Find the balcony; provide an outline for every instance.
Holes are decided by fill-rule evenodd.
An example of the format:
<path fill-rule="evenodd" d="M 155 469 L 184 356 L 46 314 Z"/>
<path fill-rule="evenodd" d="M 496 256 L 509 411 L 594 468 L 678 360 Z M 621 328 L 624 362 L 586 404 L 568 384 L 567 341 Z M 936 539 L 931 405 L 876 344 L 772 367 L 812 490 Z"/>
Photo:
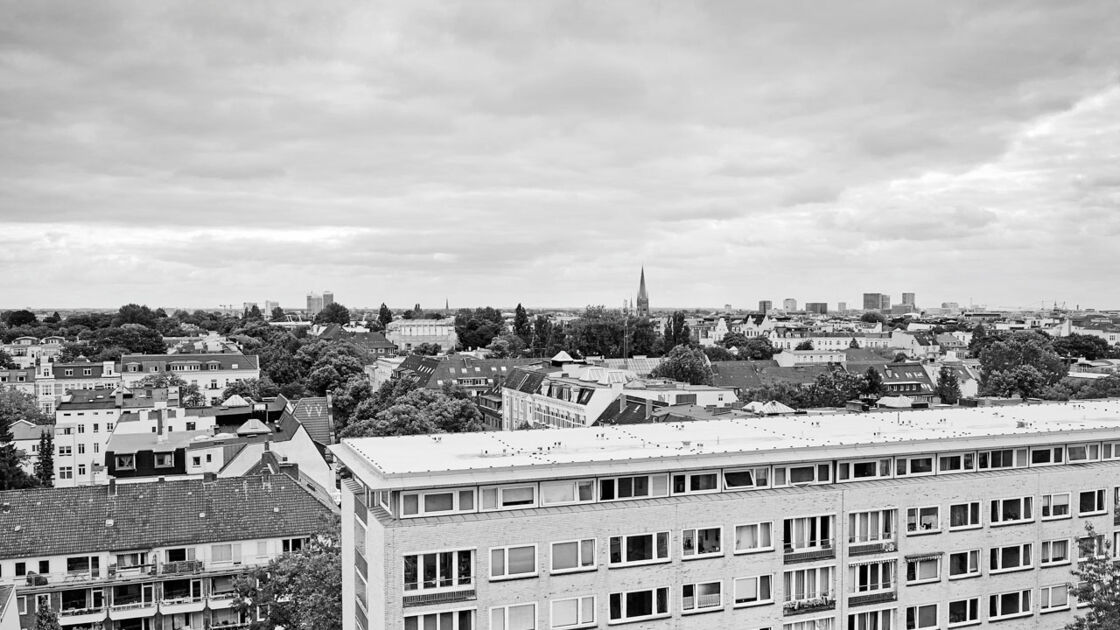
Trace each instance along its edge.
<path fill-rule="evenodd" d="M 827 540 L 815 541 L 819 544 L 799 548 L 795 548 L 787 544 L 784 548 L 784 564 L 790 564 L 830 559 L 835 558 L 836 554 L 832 538 Z"/>
<path fill-rule="evenodd" d="M 207 599 L 207 605 L 213 610 L 227 609 L 231 607 L 237 595 L 237 591 L 226 591 L 224 592 L 212 592 Z"/>
<path fill-rule="evenodd" d="M 888 539 L 874 540 L 853 540 L 849 542 L 848 551 L 848 556 L 856 556 L 883 553 L 892 553 L 897 551 L 897 542 L 892 538 Z"/>
<path fill-rule="evenodd" d="M 713 593 L 683 598 L 683 608 L 688 611 L 720 608 L 722 598 L 720 593 Z"/>
<path fill-rule="evenodd" d="M 835 597 L 829 595 L 825 595 L 820 597 L 786 602 L 783 606 L 783 614 L 788 617 L 835 609 L 836 605 Z"/>
<path fill-rule="evenodd" d="M 105 622 L 107 615 L 107 610 L 103 607 L 99 608 L 77 608 L 63 609 L 59 611 L 59 621 L 62 626 L 79 625 L 91 624 Z"/>
<path fill-rule="evenodd" d="M 883 588 L 874 592 L 849 595 L 847 602 L 849 608 L 854 607 L 895 601 L 897 598 L 897 593 L 894 582 L 883 586 Z"/>
<path fill-rule="evenodd" d="M 445 590 L 430 592 L 417 593 L 409 595 L 405 595 L 403 599 L 403 606 L 406 607 L 428 605 L 432 604 L 471 601 L 476 599 L 476 590 L 472 587 L 453 590 Z"/>
<path fill-rule="evenodd" d="M 249 627 L 249 622 L 244 622 L 236 620 L 230 620 L 226 621 L 214 621 L 210 623 L 209 628 L 212 630 L 235 630 Z"/>
<path fill-rule="evenodd" d="M 159 568 L 160 575 L 173 575 L 199 573 L 205 570 L 205 566 L 202 560 L 186 560 L 182 561 L 169 562 L 162 564 Z"/>
<path fill-rule="evenodd" d="M 200 612 L 206 608 L 206 598 L 200 596 L 194 597 L 188 595 L 179 597 L 175 597 L 172 595 L 161 601 L 159 607 L 161 614 L 165 615 L 187 613 Z"/>
<path fill-rule="evenodd" d="M 147 617 L 154 615 L 157 611 L 157 604 L 153 601 L 134 601 L 123 603 L 115 603 L 109 610 L 109 618 L 115 621 Z"/>
<path fill-rule="evenodd" d="M 125 579 L 149 576 L 156 574 L 156 564 L 129 565 L 123 566 L 115 564 L 110 564 L 107 573 L 109 579 Z"/>

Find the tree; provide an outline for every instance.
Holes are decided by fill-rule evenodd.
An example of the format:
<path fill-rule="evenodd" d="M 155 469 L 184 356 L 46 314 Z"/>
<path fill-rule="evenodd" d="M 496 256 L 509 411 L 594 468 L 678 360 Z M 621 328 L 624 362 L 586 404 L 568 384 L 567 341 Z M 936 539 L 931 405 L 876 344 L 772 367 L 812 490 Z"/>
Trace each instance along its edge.
<path fill-rule="evenodd" d="M 380 306 L 379 313 L 377 319 L 383 330 L 393 320 L 392 312 L 384 302 Z"/>
<path fill-rule="evenodd" d="M 523 346 L 527 346 L 531 344 L 533 336 L 533 330 L 527 312 L 519 302 L 515 309 L 515 313 L 513 327 L 513 333 L 519 337 L 522 341 Z"/>
<path fill-rule="evenodd" d="M 397 398 L 388 406 L 371 417 L 365 414 L 374 406 L 359 405 L 351 422 L 343 432 L 342 437 L 359 437 L 405 435 L 480 431 L 484 429 L 481 412 L 471 400 L 450 396 L 441 391 L 422 389 L 415 389 Z"/>
<path fill-rule="evenodd" d="M 273 322 L 277 322 L 284 321 L 286 317 L 285 311 L 281 307 L 277 306 L 272 309 L 270 316 L 270 320 Z"/>
<path fill-rule="evenodd" d="M 690 330 L 683 311 L 675 311 L 666 323 L 664 335 L 666 347 L 670 349 L 680 345 L 689 343 L 691 338 Z"/>
<path fill-rule="evenodd" d="M 954 405 L 958 403 L 961 397 L 961 391 L 957 371 L 947 366 L 942 366 L 938 372 L 938 378 L 935 392 L 943 404 L 947 404 Z"/>
<path fill-rule="evenodd" d="M 10 355 L 5 350 L 0 349 L 0 369 L 17 369 L 19 366 Z"/>
<path fill-rule="evenodd" d="M 332 303 L 327 305 L 315 316 L 314 323 L 323 324 L 335 323 L 344 326 L 350 324 L 351 318 L 349 310 L 341 304 L 333 301 Z"/>
<path fill-rule="evenodd" d="M 40 436 L 38 459 L 35 464 L 34 473 L 40 485 L 46 487 L 53 487 L 54 475 L 53 457 L 54 449 L 53 433 L 48 430 L 42 430 Z"/>
<path fill-rule="evenodd" d="M 708 347 L 704 347 L 703 351 L 710 361 L 731 361 L 736 360 L 736 356 L 732 352 L 725 348 L 720 346 L 712 346 Z"/>
<path fill-rule="evenodd" d="M 897 352 L 892 359 L 891 363 L 901 363 L 909 361 L 909 356 L 903 352 Z"/>
<path fill-rule="evenodd" d="M 740 347 L 739 359 L 762 360 L 768 360 L 772 358 L 775 353 L 773 346 L 769 339 L 765 337 L 754 337 L 747 340 L 745 347 Z"/>
<path fill-rule="evenodd" d="M 29 326 L 38 322 L 36 315 L 32 312 L 27 310 L 6 311 L 3 318 L 5 322 L 11 327 Z"/>
<path fill-rule="evenodd" d="M 1072 573 L 1077 579 L 1071 590 L 1076 601 L 1087 605 L 1086 614 L 1077 616 L 1074 621 L 1065 626 L 1065 630 L 1114 630 L 1120 627 L 1120 565 L 1114 562 L 1111 553 L 1111 541 L 1096 533 L 1092 523 L 1085 523 L 1086 536 L 1080 539 L 1081 544 L 1102 545 L 1103 553 L 1090 552 L 1083 554 L 1087 559 L 1078 562 Z"/>
<path fill-rule="evenodd" d="M 34 630 L 61 630 L 61 626 L 59 622 L 57 613 L 51 606 L 41 606 L 36 613 Z"/>
<path fill-rule="evenodd" d="M 460 347 L 465 348 L 486 348 L 492 340 L 505 330 L 505 324 L 500 312 L 490 307 L 484 307 L 476 309 L 460 309 L 453 320 Z"/>
<path fill-rule="evenodd" d="M 0 490 L 22 489 L 36 486 L 37 480 L 26 473 L 22 466 L 27 456 L 15 447 L 11 424 L 18 420 L 32 420 L 41 417 L 41 412 L 35 406 L 33 415 L 26 407 L 31 396 L 12 389 L 0 389 Z"/>
<path fill-rule="evenodd" d="M 532 346 L 535 356 L 537 353 L 544 354 L 548 354 L 553 347 L 553 340 L 554 326 L 551 320 L 547 317 L 543 315 L 538 315 L 533 321 L 533 329 Z"/>
<path fill-rule="evenodd" d="M 222 394 L 223 401 L 235 395 L 254 401 L 261 401 L 267 398 L 271 398 L 279 395 L 279 388 L 267 375 L 263 375 L 258 379 L 244 379 L 236 381 L 226 387 Z"/>
<path fill-rule="evenodd" d="M 254 303 L 250 308 L 247 315 L 247 319 L 260 320 L 264 318 L 259 307 Z"/>
<path fill-rule="evenodd" d="M 235 578 L 234 585 L 237 595 L 233 605 L 242 618 L 255 619 L 257 610 L 265 612 L 265 619 L 251 623 L 252 630 L 275 630 L 279 628 L 294 630 L 342 630 L 342 555 L 340 529 L 337 515 L 330 522 L 300 550 L 286 553 L 273 559 L 266 565 L 252 570 Z"/>
<path fill-rule="evenodd" d="M 513 358 L 520 357 L 526 348 L 520 336 L 513 333 L 504 333 L 494 338 L 486 348 L 491 358 Z"/>
<path fill-rule="evenodd" d="M 1009 370 L 1000 371 L 992 373 L 982 385 L 980 390 L 986 395 L 1005 397 L 1013 397 L 1017 395 L 1025 398 L 1039 396 L 1047 387 L 1046 378 L 1038 369 L 1030 365 L 1021 365 Z"/>
<path fill-rule="evenodd" d="M 432 343 L 420 343 L 413 347 L 412 354 L 424 356 L 434 356 L 439 355 L 442 351 L 440 344 Z"/>
<path fill-rule="evenodd" d="M 992 343 L 998 339 L 999 336 L 989 335 L 986 328 L 981 324 L 977 324 L 972 333 L 968 348 L 970 355 L 975 358 L 980 357 L 983 351 Z"/>
<path fill-rule="evenodd" d="M 874 311 L 870 311 L 862 314 L 859 320 L 865 323 L 876 323 L 885 324 L 887 321 L 886 317 L 881 313 Z"/>
<path fill-rule="evenodd" d="M 815 350 L 813 345 L 812 340 L 806 340 L 799 343 L 795 348 L 796 351 L 800 351 Z"/>
<path fill-rule="evenodd" d="M 858 341 L 854 336 L 849 344 L 849 348 L 854 349 L 859 349 L 860 347 Z"/>
<path fill-rule="evenodd" d="M 1071 358 L 1083 358 L 1089 361 L 1107 358 L 1116 358 L 1117 350 L 1108 343 L 1105 339 L 1091 335 L 1074 334 L 1054 339 L 1052 343 L 1054 351 L 1062 357 Z"/>
<path fill-rule="evenodd" d="M 682 345 L 678 345 L 669 352 L 661 363 L 649 375 L 655 378 L 664 378 L 688 383 L 692 385 L 713 385 L 713 373 L 705 355 L 701 350 Z"/>
<path fill-rule="evenodd" d="M 865 380 L 859 375 L 851 374 L 839 367 L 835 367 L 820 375 L 809 389 L 812 406 L 817 407 L 844 407 L 849 400 L 857 399 L 865 386 Z"/>
<path fill-rule="evenodd" d="M 868 396 L 880 396 L 884 390 L 884 385 L 882 375 L 874 366 L 869 366 L 864 374 L 863 379 L 864 383 L 862 388 L 861 393 Z"/>
<path fill-rule="evenodd" d="M 981 392 L 986 395 L 1008 395 L 1008 391 L 1018 391 L 1024 396 L 1036 396 L 1044 387 L 1053 386 L 1068 374 L 1068 368 L 1054 350 L 1050 338 L 1042 333 L 1019 331 L 1005 338 L 998 339 L 987 345 L 980 355 L 981 371 Z"/>
<path fill-rule="evenodd" d="M 61 317 L 59 312 L 55 311 L 51 315 L 44 318 L 43 323 L 55 325 L 61 323 Z"/>
<path fill-rule="evenodd" d="M 364 375 L 353 375 L 333 390 L 331 400 L 336 426 L 336 432 L 340 432 L 349 424 L 351 416 L 359 405 L 373 396 L 373 391 L 369 379 Z"/>

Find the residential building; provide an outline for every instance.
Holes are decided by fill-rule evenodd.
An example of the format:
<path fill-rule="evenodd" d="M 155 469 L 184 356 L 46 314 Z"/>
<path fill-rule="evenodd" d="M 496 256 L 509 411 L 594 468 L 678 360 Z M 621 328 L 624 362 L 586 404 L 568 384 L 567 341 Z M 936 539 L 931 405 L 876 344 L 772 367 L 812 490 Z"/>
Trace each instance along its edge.
<path fill-rule="evenodd" d="M 324 308 L 334 303 L 334 298 L 333 291 L 325 290 L 322 295 L 322 304 L 323 308 Z"/>
<path fill-rule="evenodd" d="M 27 368 L 11 369 L 0 369 L 0 388 L 9 388 L 37 397 L 38 392 L 35 382 L 36 370 L 32 367 Z"/>
<path fill-rule="evenodd" d="M 931 332 L 911 332 L 895 330 L 891 334 L 891 347 L 900 350 L 912 358 L 920 360 L 934 360 L 940 357 L 941 348 L 937 341 L 936 336 Z"/>
<path fill-rule="evenodd" d="M 206 479 L 0 492 L 0 585 L 15 588 L 20 628 L 34 628 L 37 609 L 48 607 L 55 611 L 63 628 L 116 630 L 229 629 L 249 628 L 250 619 L 241 617 L 230 607 L 235 596 L 234 579 L 252 567 L 263 565 L 285 552 L 298 549 L 320 530 L 322 520 L 335 511 L 285 475 L 265 475 L 252 478 Z"/>
<path fill-rule="evenodd" d="M 266 317 L 270 317 L 273 310 L 280 307 L 279 301 L 264 300 L 264 310 L 262 314 Z"/>
<path fill-rule="evenodd" d="M 838 302 L 837 307 L 837 311 L 842 314 L 847 312 L 848 308 L 847 307 L 847 303 L 845 302 Z"/>
<path fill-rule="evenodd" d="M 791 367 L 781 367 L 776 360 L 760 360 L 756 361 L 721 361 L 712 363 L 713 377 L 713 384 L 718 387 L 729 389 L 740 399 L 745 399 L 747 393 L 766 387 L 781 385 L 791 385 L 801 387 L 808 387 L 815 383 L 819 376 L 828 372 L 833 368 L 827 364 L 795 365 Z"/>
<path fill-rule="evenodd" d="M 828 306 L 826 302 L 807 302 L 805 305 L 805 311 L 812 314 L 825 315 L 828 313 Z"/>
<path fill-rule="evenodd" d="M 70 363 L 53 363 L 49 361 L 40 362 L 36 369 L 36 391 L 42 411 L 48 415 L 53 414 L 57 405 L 67 393 L 80 390 L 105 389 L 114 390 L 122 383 L 121 375 L 113 361 L 107 361 L 95 363 L 83 360 Z"/>
<path fill-rule="evenodd" d="M 20 368 L 32 368 L 41 361 L 53 360 L 60 355 L 65 339 L 60 336 L 48 336 L 40 339 L 32 336 L 22 336 L 15 339 L 10 343 L 0 344 L 0 351 L 6 352 Z"/>
<path fill-rule="evenodd" d="M 14 586 L 0 584 L 0 630 L 20 630 L 19 620 L 19 616 Z"/>
<path fill-rule="evenodd" d="M 1020 630 L 1064 627 L 1077 613 L 1070 570 L 1120 537 L 1113 502 L 1120 480 L 1120 409 L 1110 401 L 978 409 L 946 409 L 818 417 L 794 416 L 531 431 L 354 439 L 332 447 L 345 475 L 342 526 L 344 627 L 367 629 L 476 628 L 537 629 L 595 627 L 629 624 L 642 628 L 818 630 L 967 627 Z M 1087 523 L 1095 525 L 1099 538 L 1084 538 Z"/>
<path fill-rule="evenodd" d="M 783 309 L 788 312 L 795 311 L 797 310 L 797 300 L 792 298 L 786 298 L 783 302 Z"/>
<path fill-rule="evenodd" d="M 121 360 L 121 374 L 125 386 L 130 387 L 147 376 L 154 374 L 172 374 L 178 376 L 188 383 L 196 385 L 211 405 L 219 404 L 226 387 L 239 381 L 261 378 L 257 355 L 221 353 L 222 354 L 195 354 L 149 355 L 136 354 L 124 355 Z"/>
<path fill-rule="evenodd" d="M 815 350 L 785 350 L 774 355 L 774 359 L 780 367 L 790 367 L 808 365 L 824 365 L 837 364 L 841 365 L 847 360 L 844 351 L 831 351 Z"/>
<path fill-rule="evenodd" d="M 760 300 L 758 303 L 758 312 L 763 315 L 767 314 L 773 308 L 772 301 L 768 300 Z"/>
<path fill-rule="evenodd" d="M 53 433 L 54 429 L 53 425 L 39 425 L 20 418 L 11 423 L 10 428 L 13 435 L 13 444 L 17 450 L 28 456 L 21 466 L 26 473 L 33 475 L 39 458 L 39 450 L 40 440 L 43 433 Z"/>
<path fill-rule="evenodd" d="M 644 274 L 644 265 L 641 271 L 640 284 L 636 302 L 636 315 L 640 318 L 648 318 L 650 315 L 649 301 Z"/>
<path fill-rule="evenodd" d="M 441 390 L 446 387 L 457 387 L 474 398 L 496 386 L 500 387 L 511 370 L 518 367 L 540 364 L 543 360 L 524 358 L 482 359 L 461 355 L 435 357 L 415 355 L 408 355 L 394 370 L 393 374 L 415 380 L 426 389 Z"/>
<path fill-rule="evenodd" d="M 435 344 L 445 351 L 451 350 L 457 347 L 458 341 L 453 317 L 435 320 L 423 319 L 414 319 L 410 320 L 400 319 L 392 321 L 386 326 L 385 337 L 400 349 L 409 352 L 421 344 Z"/>

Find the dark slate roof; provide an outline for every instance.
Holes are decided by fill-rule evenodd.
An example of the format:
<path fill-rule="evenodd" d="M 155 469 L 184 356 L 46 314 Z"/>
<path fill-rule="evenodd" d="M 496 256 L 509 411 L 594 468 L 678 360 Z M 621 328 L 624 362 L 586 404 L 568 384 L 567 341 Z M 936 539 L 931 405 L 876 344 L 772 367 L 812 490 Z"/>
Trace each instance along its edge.
<path fill-rule="evenodd" d="M 507 376 L 504 386 L 525 393 L 533 393 L 538 392 L 543 381 L 546 377 L 545 372 L 521 368 L 514 368 Z"/>
<path fill-rule="evenodd" d="M 762 360 L 758 361 L 725 361 L 713 362 L 712 367 L 714 375 L 713 384 L 718 387 L 738 388 L 741 392 L 781 383 L 799 385 L 807 385 L 815 382 L 819 375 L 828 372 L 831 368 L 826 365 L 810 365 L 787 367 L 778 366 L 775 360 Z"/>
<path fill-rule="evenodd" d="M 10 504 L 7 513 L 0 509 L 0 559 L 20 558 L 143 549 L 182 545 L 307 535 L 317 531 L 322 516 L 330 513 L 331 509 L 316 499 L 286 475 L 228 478 L 206 481 L 200 479 L 116 485 L 116 496 L 109 496 L 110 486 L 93 486 L 5 491 L 0 493 L 0 503 Z"/>
<path fill-rule="evenodd" d="M 117 408 L 115 390 L 104 388 L 86 390 L 82 389 L 70 390 L 64 400 L 56 405 L 56 410 L 62 411 Z M 168 390 L 164 388 L 138 388 L 122 396 L 122 408 L 135 408 L 154 407 L 156 402 L 166 402 L 168 398 Z"/>
<path fill-rule="evenodd" d="M 39 439 L 43 431 L 53 434 L 54 424 L 49 424 L 41 425 L 32 423 L 26 420 L 18 419 L 10 425 L 14 440 L 26 440 Z"/>
<path fill-rule="evenodd" d="M 332 444 L 333 421 L 327 397 L 304 397 L 293 403 L 289 403 L 288 411 L 299 423 L 303 424 L 311 438 L 318 443 L 327 445 Z"/>
<path fill-rule="evenodd" d="M 356 333 L 352 333 L 346 336 L 345 339 L 363 348 L 379 348 L 396 349 L 397 345 L 388 340 L 381 332 L 375 332 Z"/>
<path fill-rule="evenodd" d="M 487 378 L 499 382 L 505 380 L 513 368 L 541 363 L 541 359 L 519 358 L 493 359 L 476 359 L 472 357 L 448 357 L 438 362 L 427 383 L 427 387 L 434 388 L 439 387 L 440 380 L 446 383 L 452 380 L 463 378 Z"/>
<path fill-rule="evenodd" d="M 612 402 L 599 416 L 592 426 L 638 424 L 651 422 L 652 414 L 654 410 L 669 406 L 667 402 L 649 400 L 621 394 L 618 399 Z M 624 402 L 620 406 L 620 401 Z"/>
<path fill-rule="evenodd" d="M 209 365 L 213 363 L 219 363 L 218 370 L 234 370 L 233 365 L 237 365 L 237 370 L 255 370 L 259 368 L 257 356 L 225 353 L 210 353 L 208 354 L 186 354 L 154 355 L 132 354 L 122 356 L 121 362 L 122 370 L 126 372 L 128 364 L 138 364 L 142 366 L 139 372 L 150 373 L 150 367 L 156 367 L 161 371 L 166 371 L 169 364 L 178 363 L 200 364 L 200 371 L 204 372 L 210 369 Z"/>

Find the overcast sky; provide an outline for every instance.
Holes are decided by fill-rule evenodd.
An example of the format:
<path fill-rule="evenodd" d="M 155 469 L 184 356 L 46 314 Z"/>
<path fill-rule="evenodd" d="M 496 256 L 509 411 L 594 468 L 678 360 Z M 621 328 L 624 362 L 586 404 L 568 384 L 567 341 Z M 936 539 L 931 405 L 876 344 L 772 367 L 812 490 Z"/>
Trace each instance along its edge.
<path fill-rule="evenodd" d="M 1011 306 L 1058 302 L 1120 308 L 1120 286 L 1115 279 L 1120 238 L 1120 13 L 1115 0 L 1092 2 L 836 2 L 516 1 L 502 2 L 37 2 L 3 1 L 0 10 L 0 306 L 114 306 L 126 302 L 207 307 L 268 299 L 299 307 L 308 289 L 330 289 L 346 305 L 514 305 L 617 305 L 634 295 L 643 262 L 653 306 L 753 306 L 760 299 L 859 303 L 863 291 L 916 292 L 919 306 L 952 301 Z"/>

